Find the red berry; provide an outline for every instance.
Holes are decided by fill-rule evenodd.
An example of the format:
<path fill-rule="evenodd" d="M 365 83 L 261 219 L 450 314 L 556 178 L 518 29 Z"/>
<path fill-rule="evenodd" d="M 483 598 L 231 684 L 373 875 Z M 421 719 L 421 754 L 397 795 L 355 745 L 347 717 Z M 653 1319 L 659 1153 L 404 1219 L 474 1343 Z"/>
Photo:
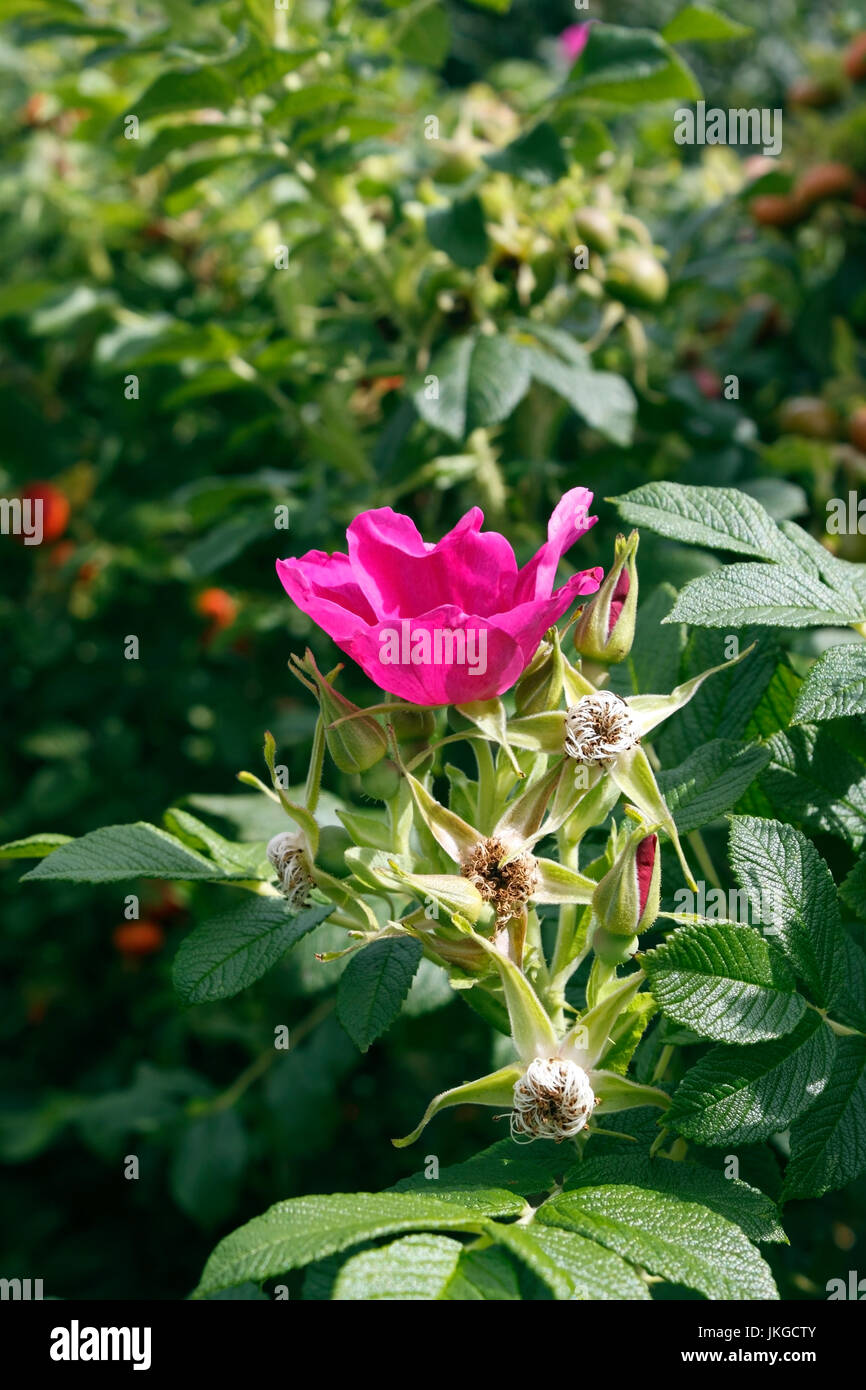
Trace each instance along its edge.
<path fill-rule="evenodd" d="M 766 194 L 754 198 L 748 207 L 752 218 L 762 226 L 787 227 L 801 220 L 803 212 L 799 204 L 794 198 L 779 194 Z"/>
<path fill-rule="evenodd" d="M 798 181 L 794 190 L 794 199 L 802 207 L 808 207 L 815 203 L 828 198 L 837 197 L 850 193 L 856 175 L 850 167 L 840 162 L 829 161 L 810 168 Z"/>
<path fill-rule="evenodd" d="M 159 951 L 164 943 L 165 935 L 163 929 L 158 923 L 150 921 L 134 921 L 121 923 L 114 930 L 112 937 L 114 947 L 123 956 L 128 959 L 144 957 Z"/>
<path fill-rule="evenodd" d="M 62 536 L 67 526 L 70 514 L 70 504 L 65 494 L 52 483 L 39 481 L 28 484 L 21 492 L 22 500 L 28 500 L 32 503 L 42 502 L 42 539 L 46 542 L 52 542 Z"/>
<path fill-rule="evenodd" d="M 706 399 L 711 400 L 721 397 L 723 388 L 723 382 L 719 374 L 710 368 L 699 366 L 693 369 L 690 374 L 698 389 Z"/>
<path fill-rule="evenodd" d="M 229 627 L 234 622 L 238 612 L 238 603 L 224 589 L 217 587 L 211 587 L 198 594 L 195 600 L 195 607 L 200 616 L 209 618 L 215 629 L 220 630 Z"/>

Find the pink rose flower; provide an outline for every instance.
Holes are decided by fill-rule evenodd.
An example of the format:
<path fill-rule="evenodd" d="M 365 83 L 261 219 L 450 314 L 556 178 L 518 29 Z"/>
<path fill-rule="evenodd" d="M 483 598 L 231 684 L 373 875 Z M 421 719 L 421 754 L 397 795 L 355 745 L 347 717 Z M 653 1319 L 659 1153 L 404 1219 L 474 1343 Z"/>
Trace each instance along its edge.
<path fill-rule="evenodd" d="M 562 616 L 577 597 L 596 592 L 604 572 L 599 567 L 580 572 L 554 590 L 557 561 L 598 519 L 587 515 L 593 493 L 578 486 L 561 498 L 548 523 L 548 540 L 521 570 L 507 539 L 495 532 L 480 532 L 484 513 L 475 506 L 436 545 L 425 542 L 410 518 L 387 507 L 363 512 L 347 528 L 348 555 L 311 551 L 299 559 L 277 560 L 277 573 L 288 594 L 381 689 L 417 705 L 434 706 L 490 699 L 510 688 L 529 664 L 546 630 Z"/>
<path fill-rule="evenodd" d="M 568 27 L 559 34 L 559 41 L 560 45 L 567 58 L 572 62 L 576 61 L 585 48 L 590 32 L 591 22 L 573 25 Z"/>

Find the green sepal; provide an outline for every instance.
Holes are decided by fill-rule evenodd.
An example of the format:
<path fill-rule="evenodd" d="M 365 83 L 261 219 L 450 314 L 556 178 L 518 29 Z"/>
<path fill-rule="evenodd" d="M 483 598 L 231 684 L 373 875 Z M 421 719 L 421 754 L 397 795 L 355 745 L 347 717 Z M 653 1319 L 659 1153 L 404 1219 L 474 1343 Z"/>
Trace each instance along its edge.
<path fill-rule="evenodd" d="M 414 1143 L 435 1115 L 444 1109 L 463 1104 L 476 1104 L 503 1107 L 510 1110 L 513 1104 L 513 1089 L 523 1070 L 519 1064 L 513 1063 L 493 1073 L 440 1093 L 431 1102 L 418 1126 L 408 1136 L 390 1141 L 395 1147 L 402 1148 Z"/>

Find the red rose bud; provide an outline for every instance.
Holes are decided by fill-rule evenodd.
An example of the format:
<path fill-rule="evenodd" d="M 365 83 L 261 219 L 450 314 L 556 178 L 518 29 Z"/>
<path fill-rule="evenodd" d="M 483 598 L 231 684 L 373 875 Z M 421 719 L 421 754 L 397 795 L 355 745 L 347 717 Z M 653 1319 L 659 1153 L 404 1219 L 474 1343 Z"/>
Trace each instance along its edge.
<path fill-rule="evenodd" d="M 639 829 L 630 839 L 612 867 L 600 882 L 593 895 L 593 907 L 600 924 L 612 935 L 630 938 L 648 929 L 654 922 L 658 914 L 660 899 L 660 860 L 657 835 L 653 833 L 647 835 Z"/>
<path fill-rule="evenodd" d="M 293 656 L 295 674 L 317 695 L 325 727 L 325 739 L 328 750 L 339 770 L 348 773 L 363 773 L 381 761 L 388 751 L 385 733 L 373 717 L 364 715 L 359 707 L 335 690 L 331 682 L 319 670 L 309 649 L 303 661 Z M 345 720 L 334 727 L 328 727 L 340 720 Z"/>
<path fill-rule="evenodd" d="M 575 629 L 574 645 L 578 654 L 591 660 L 610 665 L 623 661 L 630 652 L 634 636 L 638 591 L 636 557 L 639 541 L 638 531 L 633 531 L 627 539 L 621 535 L 616 538 L 614 563 L 597 594 L 583 611 Z"/>

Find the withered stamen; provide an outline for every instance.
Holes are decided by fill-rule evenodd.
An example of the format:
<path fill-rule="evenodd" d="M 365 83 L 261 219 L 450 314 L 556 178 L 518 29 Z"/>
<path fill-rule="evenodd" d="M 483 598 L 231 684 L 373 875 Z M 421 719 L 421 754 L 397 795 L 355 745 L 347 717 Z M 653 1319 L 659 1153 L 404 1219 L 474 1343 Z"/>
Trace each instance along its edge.
<path fill-rule="evenodd" d="M 635 722 L 628 704 L 613 692 L 604 690 L 583 697 L 566 712 L 565 753 L 580 763 L 604 765 L 609 763 L 619 754 L 636 746 L 640 741 Z"/>
<path fill-rule="evenodd" d="M 509 852 L 508 847 L 495 836 L 479 842 L 465 855 L 461 865 L 461 873 L 478 889 L 485 901 L 491 903 L 495 910 L 497 923 L 503 923 L 520 912 L 537 887 L 538 875 L 535 859 L 531 854 L 524 852 L 504 864 L 499 863 Z"/>

